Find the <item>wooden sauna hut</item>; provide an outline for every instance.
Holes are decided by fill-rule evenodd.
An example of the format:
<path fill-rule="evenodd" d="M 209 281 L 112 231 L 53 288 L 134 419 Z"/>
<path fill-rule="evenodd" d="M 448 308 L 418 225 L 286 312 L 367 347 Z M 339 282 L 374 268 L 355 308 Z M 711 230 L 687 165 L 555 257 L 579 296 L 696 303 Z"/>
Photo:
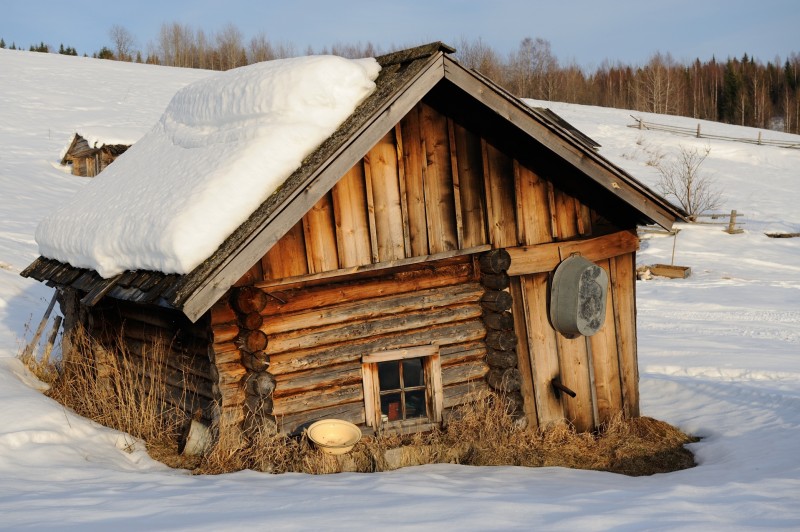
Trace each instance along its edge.
<path fill-rule="evenodd" d="M 114 161 L 120 155 L 126 151 L 131 145 L 132 141 L 119 141 L 118 139 L 105 141 L 100 139 L 87 140 L 81 133 L 75 132 L 61 160 L 61 166 L 71 166 L 71 173 L 77 176 L 94 177 Z M 93 138 L 84 132 L 86 137 Z"/>
<path fill-rule="evenodd" d="M 580 430 L 591 430 L 614 415 L 639 416 L 635 287 L 636 226 L 656 223 L 668 229 L 682 215 L 672 205 L 597 153 L 595 145 L 551 112 L 531 108 L 477 72 L 461 67 L 446 44 L 436 43 L 377 57 L 382 68 L 373 94 L 202 264 L 186 275 L 134 270 L 104 280 L 95 272 L 40 257 L 21 274 L 58 287 L 68 328 L 79 322 L 102 340 L 120 331 L 136 352 L 147 339 L 162 338 L 170 344 L 172 364 L 191 368 L 182 399 L 187 411 L 203 408 L 203 417 L 216 426 L 221 443 L 254 423 L 273 424 L 292 434 L 318 419 L 337 418 L 353 422 L 366 431 L 421 431 L 443 422 L 453 407 L 468 402 L 475 392 L 492 389 L 508 393 L 530 425 L 541 426 L 566 418 Z M 556 331 L 551 320 L 551 277 L 560 264 L 577 256 L 593 265 L 603 284 L 589 334 Z"/>

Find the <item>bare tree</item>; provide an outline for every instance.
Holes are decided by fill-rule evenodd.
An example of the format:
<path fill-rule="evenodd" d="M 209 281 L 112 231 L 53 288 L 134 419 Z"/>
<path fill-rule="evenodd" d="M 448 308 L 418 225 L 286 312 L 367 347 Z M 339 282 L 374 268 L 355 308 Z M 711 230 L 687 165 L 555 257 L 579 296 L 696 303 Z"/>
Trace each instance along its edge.
<path fill-rule="evenodd" d="M 114 47 L 117 60 L 124 61 L 132 61 L 135 44 L 135 39 L 132 33 L 122 26 L 115 24 L 109 29 L 109 36 L 111 39 Z"/>
<path fill-rule="evenodd" d="M 655 187 L 666 198 L 673 197 L 687 214 L 689 219 L 693 221 L 702 213 L 718 208 L 721 202 L 721 192 L 716 186 L 712 176 L 701 171 L 700 167 L 706 159 L 710 152 L 710 146 L 701 151 L 696 148 L 690 148 L 680 145 L 678 155 L 660 162 L 655 166 L 661 175 Z"/>

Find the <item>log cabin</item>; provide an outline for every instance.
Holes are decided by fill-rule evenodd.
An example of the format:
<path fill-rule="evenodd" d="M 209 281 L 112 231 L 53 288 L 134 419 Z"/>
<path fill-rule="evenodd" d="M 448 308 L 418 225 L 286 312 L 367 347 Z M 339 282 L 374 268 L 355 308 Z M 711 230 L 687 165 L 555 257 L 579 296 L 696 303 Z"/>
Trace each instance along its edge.
<path fill-rule="evenodd" d="M 60 162 L 61 166 L 70 166 L 72 175 L 87 177 L 94 177 L 98 174 L 129 148 L 133 142 L 127 141 L 111 140 L 107 141 L 98 139 L 86 140 L 91 135 L 84 135 L 76 131 L 63 154 Z"/>
<path fill-rule="evenodd" d="M 168 345 L 170 366 L 188 368 L 188 376 L 173 379 L 176 401 L 188 412 L 198 412 L 214 428 L 220 445 L 235 445 L 243 431 L 267 425 L 290 435 L 319 419 L 340 418 L 357 424 L 364 431 L 420 432 L 445 423 L 452 409 L 488 389 L 507 395 L 530 427 L 567 420 L 582 432 L 592 430 L 616 414 L 639 416 L 635 284 L 636 226 L 646 223 L 669 228 L 683 213 L 598 153 L 596 144 L 549 111 L 530 107 L 485 77 L 458 64 L 450 47 L 439 42 L 377 57 L 381 69 L 374 91 L 207 260 L 185 275 L 137 270 L 103 279 L 97 272 L 40 256 L 21 274 L 57 286 L 67 332 L 80 325 L 101 342 L 121 335 L 132 353 L 141 353 L 147 341 L 162 340 Z M 589 297 L 600 319 L 587 334 L 555 329 L 551 315 L 554 271 L 576 255 L 589 262 L 602 283 L 598 297 Z"/>

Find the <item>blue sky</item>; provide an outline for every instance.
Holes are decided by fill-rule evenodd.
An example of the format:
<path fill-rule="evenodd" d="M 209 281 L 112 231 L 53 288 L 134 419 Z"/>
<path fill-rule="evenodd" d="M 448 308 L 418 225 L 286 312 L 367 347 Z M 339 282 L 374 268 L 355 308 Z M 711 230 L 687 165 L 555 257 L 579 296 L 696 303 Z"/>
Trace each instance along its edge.
<path fill-rule="evenodd" d="M 593 68 L 605 61 L 644 64 L 655 52 L 670 53 L 677 60 L 741 57 L 745 53 L 766 62 L 800 51 L 800 3 L 796 0 L 619 0 L 595 1 L 481 0 L 405 0 L 332 0 L 258 1 L 236 0 L 139 0 L 127 2 L 103 2 L 79 0 L 4 0 L 0 6 L 0 38 L 26 48 L 43 40 L 56 47 L 62 43 L 88 55 L 111 43 L 109 28 L 118 23 L 136 36 L 139 49 L 146 51 L 148 43 L 155 41 L 162 23 L 180 22 L 212 34 L 230 22 L 241 30 L 246 40 L 262 32 L 273 42 L 291 43 L 301 52 L 310 46 L 317 51 L 336 43 L 372 42 L 384 48 L 440 40 L 455 45 L 461 37 L 479 38 L 505 56 L 526 36 L 547 38 L 560 62 Z"/>

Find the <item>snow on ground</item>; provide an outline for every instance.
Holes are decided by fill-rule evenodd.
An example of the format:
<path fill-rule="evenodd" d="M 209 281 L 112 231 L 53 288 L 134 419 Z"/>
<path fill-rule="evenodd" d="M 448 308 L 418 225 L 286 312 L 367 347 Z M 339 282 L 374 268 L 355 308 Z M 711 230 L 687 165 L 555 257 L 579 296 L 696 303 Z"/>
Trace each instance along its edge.
<path fill-rule="evenodd" d="M 603 145 L 600 152 L 652 186 L 657 174 L 646 162 L 657 153 L 673 153 L 680 144 L 712 147 L 705 167 L 716 174 L 725 191 L 725 208 L 744 212 L 744 234 L 727 235 L 720 226 L 682 225 L 675 246 L 675 263 L 692 267 L 693 275 L 685 280 L 654 279 L 637 283 L 642 411 L 704 438 L 692 446 L 700 465 L 690 470 L 641 478 L 558 468 L 477 468 L 449 465 L 422 466 L 382 474 L 270 475 L 247 472 L 211 477 L 194 477 L 151 461 L 130 438 L 75 416 L 42 395 L 15 357 L 28 320 L 39 320 L 52 290 L 17 275 L 38 253 L 32 236 L 39 220 L 88 181 L 54 169 L 61 148 L 80 121 L 109 125 L 148 120 L 154 124 L 177 88 L 207 73 L 0 50 L 0 278 L 0 529 L 108 530 L 343 529 L 548 530 L 652 529 L 689 530 L 799 529 L 800 521 L 800 239 L 769 239 L 764 231 L 800 232 L 800 150 L 696 139 L 628 128 L 630 112 L 559 104 L 546 104 Z M 638 258 L 641 264 L 669 263 L 673 248 L 672 236 L 647 234 Z M 703 129 L 731 136 L 752 135 L 748 129 L 704 122 Z M 689 127 L 697 121 L 683 118 L 645 115 L 645 119 Z"/>

